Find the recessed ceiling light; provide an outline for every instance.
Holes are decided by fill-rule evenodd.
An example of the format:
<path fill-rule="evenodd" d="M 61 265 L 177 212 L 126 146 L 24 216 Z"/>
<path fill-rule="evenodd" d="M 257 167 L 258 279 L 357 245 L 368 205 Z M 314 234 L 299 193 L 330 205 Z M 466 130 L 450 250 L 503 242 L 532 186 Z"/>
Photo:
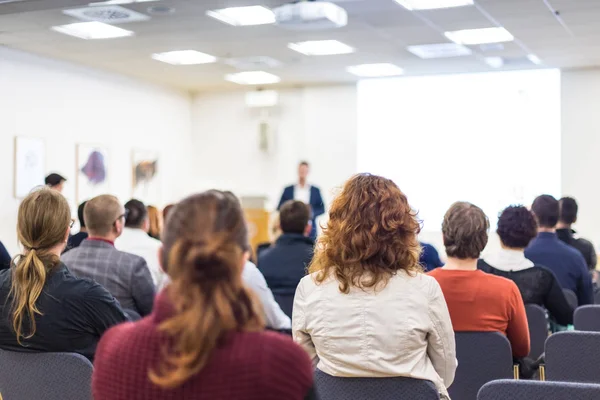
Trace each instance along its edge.
<path fill-rule="evenodd" d="M 83 22 L 57 26 L 53 26 L 51 29 L 58 32 L 84 39 L 107 39 L 133 36 L 134 32 L 103 23 L 101 22 L 93 21 L 91 22 Z"/>
<path fill-rule="evenodd" d="M 416 45 L 407 47 L 407 50 L 413 54 L 423 59 L 440 58 L 445 58 L 470 55 L 473 52 L 468 47 L 454 43 L 442 43 L 440 44 Z"/>
<path fill-rule="evenodd" d="M 492 28 L 471 29 L 447 32 L 445 32 L 445 36 L 450 40 L 458 44 L 467 45 L 474 45 L 490 43 L 496 43 L 512 41 L 514 40 L 514 36 L 504 28 L 500 27 L 496 27 Z"/>
<path fill-rule="evenodd" d="M 484 59 L 485 63 L 494 68 L 500 68 L 505 65 L 504 64 L 504 60 L 502 57 L 495 56 L 491 57 L 485 57 Z"/>
<path fill-rule="evenodd" d="M 182 50 L 180 51 L 173 51 L 160 53 L 156 53 L 152 54 L 152 58 L 159 61 L 174 65 L 192 65 L 212 63 L 217 61 L 217 57 L 193 50 Z"/>
<path fill-rule="evenodd" d="M 393 64 L 389 63 L 376 63 L 374 64 L 364 64 L 353 66 L 347 67 L 347 71 L 350 73 L 360 77 L 384 77 L 401 75 L 405 72 L 403 69 Z"/>
<path fill-rule="evenodd" d="M 409 10 L 425 10 L 446 8 L 466 6 L 473 5 L 475 1 L 471 0 L 394 0 L 399 4 Z"/>
<path fill-rule="evenodd" d="M 238 73 L 231 74 L 225 75 L 225 80 L 235 83 L 243 85 L 253 85 L 272 84 L 280 82 L 281 79 L 277 76 L 263 71 L 247 71 Z"/>
<path fill-rule="evenodd" d="M 346 54 L 353 53 L 355 49 L 343 43 L 336 40 L 321 40 L 319 41 L 309 41 L 293 43 L 289 43 L 288 47 L 293 50 L 309 56 L 329 55 Z"/>
<path fill-rule="evenodd" d="M 160 0 L 109 0 L 105 1 L 89 3 L 89 6 L 94 6 L 113 5 L 131 4 L 135 3 L 154 2 Z"/>
<path fill-rule="evenodd" d="M 542 62 L 540 58 L 534 54 L 530 54 L 526 56 L 532 63 L 538 65 L 542 63 Z"/>
<path fill-rule="evenodd" d="M 233 7 L 216 10 L 210 10 L 206 11 L 206 15 L 228 24 L 235 26 L 247 26 L 268 24 L 272 24 L 276 22 L 275 14 L 268 8 L 261 6 L 247 6 L 245 7 Z"/>

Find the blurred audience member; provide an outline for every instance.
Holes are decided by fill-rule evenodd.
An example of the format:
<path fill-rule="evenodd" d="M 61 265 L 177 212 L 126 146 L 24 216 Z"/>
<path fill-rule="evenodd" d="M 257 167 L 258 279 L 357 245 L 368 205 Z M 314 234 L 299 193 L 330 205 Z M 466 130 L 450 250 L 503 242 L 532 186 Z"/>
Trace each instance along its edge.
<path fill-rule="evenodd" d="M 537 234 L 537 224 L 534 216 L 528 209 L 522 206 L 511 206 L 504 209 L 498 220 L 497 230 L 501 243 L 501 249 L 496 253 L 479 261 L 478 268 L 489 273 L 507 278 L 516 283 L 525 304 L 536 304 L 546 308 L 558 324 L 566 326 L 573 323 L 573 308 L 569 305 L 557 280 L 552 271 L 534 263 L 525 257 L 524 250 Z"/>
<path fill-rule="evenodd" d="M 84 240 L 79 247 L 64 254 L 61 259 L 76 276 L 93 279 L 107 289 L 120 303 L 124 309 L 133 311 L 143 317 L 151 312 L 154 299 L 155 287 L 147 263 L 142 257 L 117 250 L 114 246 L 114 242 L 123 232 L 126 216 L 126 211 L 115 196 L 102 195 L 89 200 L 84 209 L 84 217 L 89 234 L 88 239 Z"/>
<path fill-rule="evenodd" d="M 308 236 L 311 230 L 310 215 L 310 208 L 302 201 L 290 200 L 282 205 L 279 216 L 281 229 L 283 233 L 272 246 L 260 253 L 257 266 L 264 276 L 269 287 L 275 294 L 288 295 L 294 295 L 299 282 L 306 275 L 307 267 L 311 261 L 313 253 L 314 241 Z"/>
<path fill-rule="evenodd" d="M 11 257 L 4 245 L 0 241 L 0 270 L 6 269 L 10 268 L 11 262 Z"/>
<path fill-rule="evenodd" d="M 425 271 L 430 271 L 436 268 L 443 266 L 443 264 L 436 249 L 433 245 L 427 243 L 421 242 L 420 243 L 422 250 L 420 256 L 420 263 L 422 267 L 423 267 Z"/>
<path fill-rule="evenodd" d="M 420 246 L 417 237 L 420 225 L 405 196 L 391 180 L 368 174 L 358 174 L 347 181 L 341 193 L 332 204 L 328 224 L 318 242 L 310 269 L 311 275 L 302 279 L 296 292 L 293 313 L 293 333 L 295 341 L 303 346 L 322 371 L 330 375 L 349 377 L 380 377 L 403 376 L 433 381 L 443 398 L 447 398 L 447 388 L 453 382 L 456 366 L 454 334 L 448 310 L 440 287 L 434 279 L 422 273 L 419 263 Z"/>
<path fill-rule="evenodd" d="M 147 234 L 150 226 L 148 214 L 146 207 L 141 201 L 133 199 L 124 204 L 127 211 L 127 216 L 124 229 L 121 235 L 115 242 L 115 246 L 118 250 L 137 255 L 145 259 L 155 284 L 157 288 L 162 288 L 166 280 L 166 275 L 160 266 L 158 258 L 159 250 L 162 246 L 160 241 L 151 237 Z"/>
<path fill-rule="evenodd" d="M 173 282 L 157 298 L 153 316 L 132 324 L 124 324 L 109 331 L 101 341 L 94 367 L 93 392 L 95 400 L 132 399 L 163 400 L 168 399 L 211 400 L 244 399 L 248 400 L 277 399 L 302 400 L 312 387 L 312 366 L 305 352 L 283 335 L 265 331 L 261 308 L 253 292 L 244 285 L 242 274 L 248 254 L 248 232 L 239 202 L 230 194 L 217 191 L 210 191 L 183 199 L 172 211 L 166 223 L 161 261 Z"/>
<path fill-rule="evenodd" d="M 60 255 L 65 247 L 72 222 L 69 206 L 66 199 L 59 193 L 48 189 L 42 189 L 33 192 L 26 197 L 18 208 L 17 236 L 25 252 L 17 258 L 14 269 L 0 271 L 0 348 L 5 350 L 29 352 L 76 352 L 92 360 L 100 337 L 111 326 L 127 320 L 125 314 L 111 294 L 98 284 L 90 280 L 75 278 L 60 260 Z"/>
<path fill-rule="evenodd" d="M 56 173 L 50 173 L 45 179 L 45 183 L 48 187 L 61 193 L 63 192 L 65 181 L 66 183 L 66 178 Z"/>
<path fill-rule="evenodd" d="M 149 226 L 147 234 L 152 238 L 160 240 L 160 237 L 162 229 L 162 216 L 158 209 L 154 206 L 149 205 L 147 208 L 149 222 Z"/>
<path fill-rule="evenodd" d="M 69 236 L 68 242 L 64 252 L 66 252 L 70 250 L 79 246 L 83 240 L 87 239 L 88 235 L 87 229 L 85 224 L 84 215 L 84 211 L 85 205 L 87 202 L 86 200 L 79 205 L 78 210 L 78 218 L 80 225 L 79 232 L 73 235 Z"/>
<path fill-rule="evenodd" d="M 527 318 L 522 297 L 515 283 L 509 279 L 485 273 L 477 268 L 477 261 L 488 240 L 489 220 L 479 207 L 466 202 L 457 202 L 452 205 L 445 215 L 442 226 L 443 239 L 448 259 L 445 265 L 428 273 L 439 282 L 449 309 L 454 331 L 469 331 L 500 332 L 506 335 L 511 344 L 513 356 L 517 358 L 527 357 L 530 350 L 530 341 Z"/>
<path fill-rule="evenodd" d="M 572 229 L 572 225 L 577 221 L 578 205 L 575 199 L 568 197 L 564 197 L 559 200 L 560 215 L 556 231 L 557 237 L 562 241 L 580 251 L 583 256 L 590 271 L 595 269 L 597 261 L 597 257 L 595 249 L 592 243 L 585 239 L 576 237 L 576 231 Z"/>
<path fill-rule="evenodd" d="M 549 195 L 540 195 L 534 201 L 531 209 L 538 223 L 538 235 L 529 245 L 525 251 L 525 256 L 536 264 L 543 265 L 553 272 L 562 288 L 571 290 L 576 293 L 579 305 L 593 304 L 593 292 L 591 278 L 584 258 L 578 250 L 564 243 L 558 239 L 555 228 L 559 220 L 559 202 L 553 197 Z"/>
<path fill-rule="evenodd" d="M 168 215 L 169 215 L 171 210 L 173 209 L 175 205 L 174 204 L 170 204 L 166 206 L 165 206 L 162 213 L 163 220 L 163 224 L 166 225 Z"/>

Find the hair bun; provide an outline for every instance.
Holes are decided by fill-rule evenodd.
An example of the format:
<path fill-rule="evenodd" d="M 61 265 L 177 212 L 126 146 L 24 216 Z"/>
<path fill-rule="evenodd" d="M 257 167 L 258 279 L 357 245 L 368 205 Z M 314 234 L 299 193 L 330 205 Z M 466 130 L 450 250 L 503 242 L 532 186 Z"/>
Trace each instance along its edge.
<path fill-rule="evenodd" d="M 193 279 L 199 281 L 218 281 L 231 279 L 236 260 L 235 249 L 230 246 L 225 245 L 216 239 L 208 243 L 202 242 L 191 243 L 187 252 L 184 262 L 189 265 L 193 266 L 192 271 Z"/>

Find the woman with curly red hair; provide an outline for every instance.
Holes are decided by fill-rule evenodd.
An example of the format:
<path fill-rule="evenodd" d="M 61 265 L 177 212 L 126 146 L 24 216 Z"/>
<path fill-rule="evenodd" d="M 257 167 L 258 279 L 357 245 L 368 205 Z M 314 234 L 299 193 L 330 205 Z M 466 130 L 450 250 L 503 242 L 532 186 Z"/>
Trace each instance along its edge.
<path fill-rule="evenodd" d="M 338 377 L 380 377 L 403 376 L 433 381 L 443 398 L 448 395 L 446 388 L 453 382 L 456 366 L 454 334 L 448 310 L 440 287 L 434 279 L 422 273 L 419 263 L 420 247 L 417 237 L 420 225 L 405 196 L 391 180 L 368 174 L 359 174 L 347 181 L 341 193 L 332 204 L 328 223 L 316 246 L 315 256 L 309 268 L 310 275 L 302 279 L 296 291 L 293 312 L 293 333 L 295 341 L 307 350 L 322 372 Z"/>

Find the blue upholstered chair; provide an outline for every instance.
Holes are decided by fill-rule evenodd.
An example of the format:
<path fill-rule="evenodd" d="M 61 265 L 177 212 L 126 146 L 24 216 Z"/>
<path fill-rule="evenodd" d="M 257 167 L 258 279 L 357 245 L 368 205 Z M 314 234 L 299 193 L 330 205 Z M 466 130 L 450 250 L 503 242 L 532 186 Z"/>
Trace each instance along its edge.
<path fill-rule="evenodd" d="M 589 384 L 558 382 L 549 382 L 514 380 L 498 380 L 485 384 L 479 392 L 477 400 L 507 400 L 512 399 L 541 400 L 568 400 L 572 399 L 583 400 L 595 400 L 600 399 L 600 385 L 594 384 Z"/>
<path fill-rule="evenodd" d="M 551 381 L 579 382 L 584 383 L 600 383 L 600 363 L 598 359 L 598 349 L 600 349 L 600 333 L 593 332 L 567 331 L 553 334 L 547 339 L 545 349 L 545 374 L 546 380 Z"/>
<path fill-rule="evenodd" d="M 92 400 L 91 387 L 91 380 L 93 367 L 89 360 L 79 354 L 67 353 L 34 353 L 12 352 L 0 350 L 0 393 L 5 400 Z"/>
<path fill-rule="evenodd" d="M 529 357 L 536 360 L 543 354 L 544 350 L 545 342 L 548 337 L 548 323 L 546 317 L 546 311 L 538 305 L 534 304 L 527 304 L 525 307 L 527 315 L 530 336 L 531 350 L 530 349 Z"/>
<path fill-rule="evenodd" d="M 585 331 L 600 332 L 600 305 L 584 305 L 576 309 L 574 315 L 574 326 L 575 330 L 581 331 Z"/>
<path fill-rule="evenodd" d="M 509 341 L 503 334 L 496 332 L 456 332 L 456 349 L 458 365 L 454 382 L 449 388 L 449 394 L 452 399 L 465 400 L 476 400 L 478 391 L 486 383 L 498 379 L 509 379 L 515 377 L 511 347 Z"/>
<path fill-rule="evenodd" d="M 435 385 L 429 381 L 403 377 L 377 378 L 357 378 L 335 377 L 327 374 L 317 369 L 315 373 L 315 389 L 319 400 L 371 400 L 375 399 L 380 400 L 438 400 L 440 397 Z"/>

